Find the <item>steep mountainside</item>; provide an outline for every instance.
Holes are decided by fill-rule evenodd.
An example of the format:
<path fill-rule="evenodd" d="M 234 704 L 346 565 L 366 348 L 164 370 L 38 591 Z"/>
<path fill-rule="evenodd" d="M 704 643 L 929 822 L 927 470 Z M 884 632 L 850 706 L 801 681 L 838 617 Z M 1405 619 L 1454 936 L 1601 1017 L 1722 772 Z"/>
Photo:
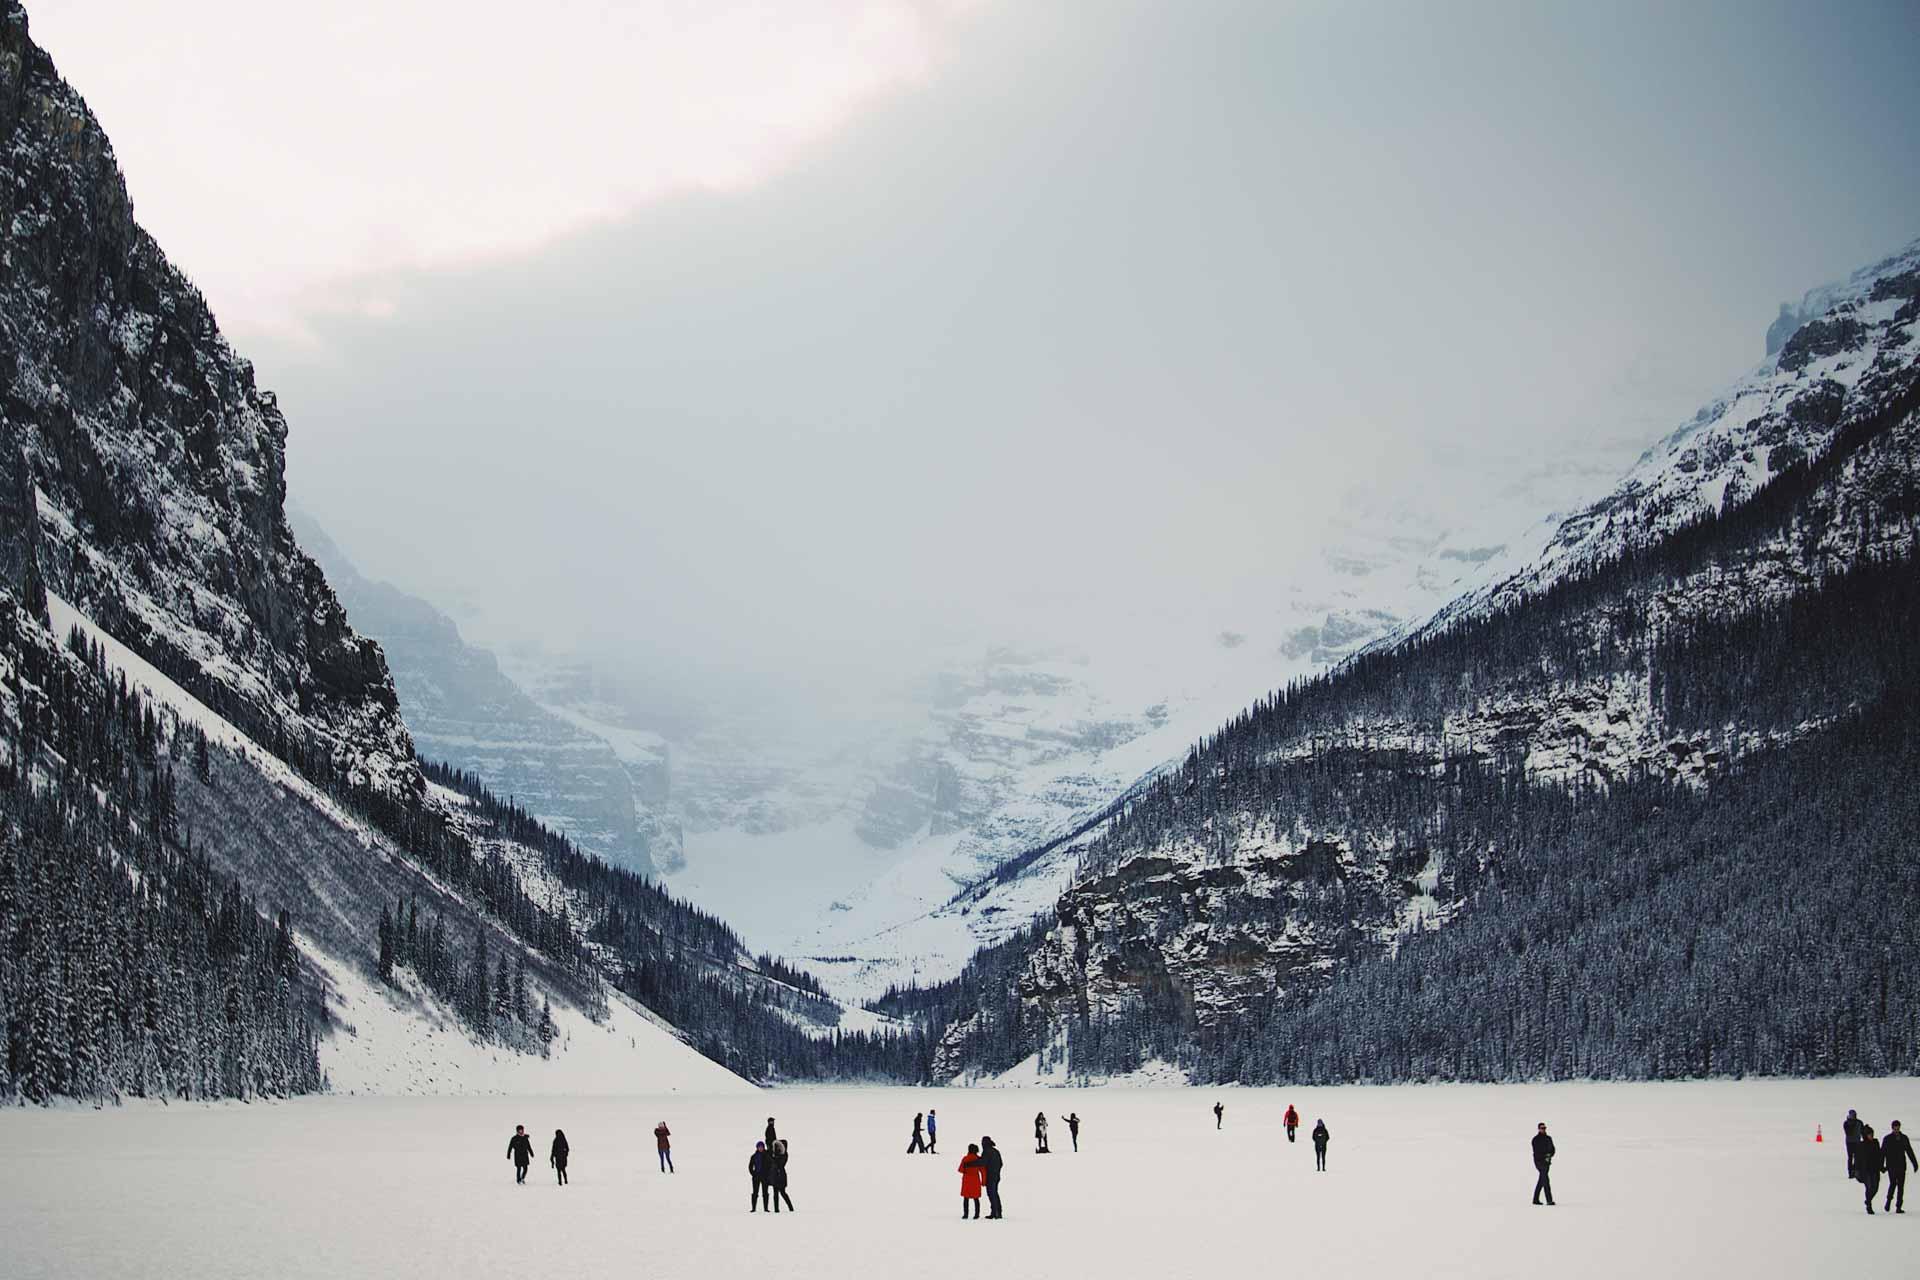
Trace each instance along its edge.
<path fill-rule="evenodd" d="M 353 633 L 318 568 L 299 551 L 282 513 L 285 423 L 271 395 L 255 387 L 252 368 L 220 336 L 205 301 L 137 224 L 108 141 L 80 99 L 27 37 L 24 11 L 9 3 L 0 44 L 0 131 L 8 140 L 0 213 L 6 241 L 0 272 L 0 446 L 12 472 L 23 453 L 41 495 L 39 565 L 45 584 L 127 641 L 250 734 L 353 787 L 401 797 L 417 796 L 422 786 L 392 688 L 374 645 Z"/>
<path fill-rule="evenodd" d="M 1898 917 L 1918 904 L 1901 806 L 1858 801 L 1861 771 L 1902 777 L 1913 748 L 1900 712 L 1916 695 L 1915 543 L 1920 487 L 1920 244 L 1830 290 L 1828 309 L 1787 338 L 1769 363 L 1647 455 L 1609 498 L 1561 523 L 1537 558 L 1474 587 L 1412 635 L 1264 700 L 1226 725 L 1085 839 L 1073 881 L 1038 931 L 981 957 L 956 985 L 898 995 L 884 1007 L 925 1012 L 941 1034 L 941 1074 L 1001 1070 L 1024 1058 L 1082 1073 L 1129 1069 L 1156 1055 L 1205 1078 L 1378 1078 L 1911 1068 L 1916 1061 L 1915 984 L 1875 948 L 1838 948 L 1808 964 L 1804 915 L 1743 909 L 1749 885 L 1806 898 L 1839 931 L 1854 903 Z M 1769 978 L 1748 989 L 1725 976 L 1750 967 Z"/>
<path fill-rule="evenodd" d="M 302 548 L 316 557 L 356 629 L 380 642 L 397 687 L 401 713 L 420 755 L 472 773 L 589 852 L 645 875 L 655 871 L 646 839 L 635 817 L 636 802 L 665 800 L 667 763 L 660 757 L 651 768 L 623 762 L 608 743 L 540 707 L 501 672 L 493 655 L 464 643 L 454 622 L 424 601 L 387 584 L 365 579 L 317 524 L 296 512 L 291 518 Z"/>
<path fill-rule="evenodd" d="M 917 1074 L 923 1053 L 917 1037 L 870 1038 L 871 1015 L 834 1035 L 846 1012 L 771 958 L 754 959 L 731 930 L 626 869 L 608 866 L 459 771 L 425 766 L 416 756 L 381 649 L 355 632 L 321 571 L 296 545 L 283 511 L 285 424 L 195 292 L 136 223 L 109 144 L 83 102 L 29 37 L 24 11 L 8 0 L 0 17 L 0 423 L 0 1079 L 0 1098 L 285 1095 L 324 1086 L 477 1091 L 509 1078 L 555 1090 L 617 1087 L 634 1080 L 738 1087 L 717 1062 L 749 1075 Z"/>

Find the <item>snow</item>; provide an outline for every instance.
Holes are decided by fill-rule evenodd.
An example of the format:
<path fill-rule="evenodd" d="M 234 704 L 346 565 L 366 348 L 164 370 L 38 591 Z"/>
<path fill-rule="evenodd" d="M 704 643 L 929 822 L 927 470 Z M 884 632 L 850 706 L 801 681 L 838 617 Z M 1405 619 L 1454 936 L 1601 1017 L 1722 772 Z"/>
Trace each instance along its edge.
<path fill-rule="evenodd" d="M 1815 1124 L 1835 1129 L 1850 1106 L 1882 1130 L 1915 1097 L 1911 1079 L 1715 1083 L 1241 1090 L 784 1090 L 743 1096 L 645 1095 L 622 1098 L 316 1099 L 280 1104 L 13 1111 L 0 1118 L 9 1158 L 0 1168 L 0 1217 L 9 1277 L 249 1277 L 618 1275 L 852 1277 L 1289 1275 L 1571 1280 L 1910 1274 L 1920 1216 L 1866 1218 L 1835 1134 L 1816 1146 Z M 959 1223 L 957 1166 L 966 1141 L 991 1132 L 1006 1153 L 1004 1222 Z M 747 1217 L 745 1161 L 770 1114 L 792 1144 L 792 1215 Z M 1529 1139 L 1541 1119 L 1557 1139 L 1556 1208 L 1532 1207 Z M 946 1150 L 929 1157 L 904 1155 L 913 1113 L 937 1106 Z M 534 1134 L 537 1161 L 524 1188 L 514 1185 L 504 1148 L 516 1122 Z M 543 1156 L 557 1126 L 573 1146 L 572 1186 L 557 1188 Z M 662 1118 L 672 1126 L 677 1175 L 658 1173 L 649 1131 Z M 1316 1174 L 1305 1131 L 1320 1117 L 1332 1131 L 1328 1173 Z M 1048 1112 L 1054 1154 L 1031 1155 L 1032 1117 Z M 1298 1144 L 1285 1142 L 1279 1118 L 1290 1101 L 1306 1119 Z M 1077 1155 L 1060 1117 L 1071 1109 L 1084 1119 Z M 1210 1108 L 1223 1101 L 1225 1126 L 1216 1132 Z"/>
<path fill-rule="evenodd" d="M 109 670 L 124 671 L 130 686 L 144 690 L 153 701 L 172 710 L 185 723 L 193 725 L 205 734 L 210 744 L 244 755 L 255 769 L 327 815 L 341 827 L 370 842 L 373 837 L 362 824 L 286 764 L 258 746 L 252 739 L 63 599 L 48 592 L 49 617 L 54 635 L 62 645 L 75 626 L 102 648 Z"/>
<path fill-rule="evenodd" d="M 310 947 L 306 947 L 334 989 L 330 1009 L 344 1027 L 321 1042 L 321 1063 L 334 1093 L 475 1095 L 544 1092 L 581 1096 L 687 1092 L 749 1093 L 753 1087 L 688 1046 L 654 1018 L 616 992 L 609 995 L 609 1018 L 597 1026 L 576 1009 L 555 1002 L 552 1016 L 560 1032 L 548 1060 L 473 1041 L 450 1016 L 433 1017 L 431 996 L 411 986 L 398 998 Z"/>

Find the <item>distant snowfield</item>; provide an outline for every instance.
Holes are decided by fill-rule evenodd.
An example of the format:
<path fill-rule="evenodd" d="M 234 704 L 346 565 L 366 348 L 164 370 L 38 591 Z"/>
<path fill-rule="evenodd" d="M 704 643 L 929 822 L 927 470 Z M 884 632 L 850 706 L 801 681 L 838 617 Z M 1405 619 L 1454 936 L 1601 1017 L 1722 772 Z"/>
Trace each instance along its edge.
<path fill-rule="evenodd" d="M 0 1112 L 0 1225 L 8 1277 L 656 1276 L 935 1277 L 1102 1275 L 1165 1278 L 1242 1275 L 1580 1278 L 1882 1276 L 1909 1274 L 1920 1243 L 1920 1203 L 1906 1217 L 1865 1217 L 1838 1141 L 1812 1142 L 1817 1123 L 1833 1130 L 1851 1106 L 1882 1130 L 1893 1117 L 1920 1124 L 1920 1082 L 1890 1079 L 1686 1084 L 1240 1090 L 775 1090 L 752 1095 L 475 1099 L 315 1099 L 285 1104 Z M 1006 1221 L 960 1223 L 957 1164 L 968 1140 L 986 1131 L 1004 1147 Z M 747 1217 L 746 1159 L 770 1114 L 792 1143 L 792 1215 Z M 1539 1119 L 1556 1135 L 1558 1208 L 1532 1208 L 1528 1142 Z M 1288 1102 L 1331 1128 L 1330 1172 L 1316 1175 L 1308 1142 L 1286 1143 L 1279 1122 Z M 539 1157 L 526 1187 L 515 1187 L 504 1149 L 515 1122 L 528 1125 Z M 914 1111 L 940 1111 L 939 1155 L 904 1155 Z M 544 1155 L 556 1126 L 570 1136 L 573 1185 L 557 1189 Z M 677 1175 L 657 1173 L 650 1130 L 662 1118 L 673 1128 Z M 1054 1155 L 1031 1155 L 1034 1112 L 1051 1115 Z M 1072 1109 L 1084 1120 L 1077 1156 L 1059 1116 Z M 1225 1128 L 1215 1132 L 1210 1106 L 1225 1102 Z"/>

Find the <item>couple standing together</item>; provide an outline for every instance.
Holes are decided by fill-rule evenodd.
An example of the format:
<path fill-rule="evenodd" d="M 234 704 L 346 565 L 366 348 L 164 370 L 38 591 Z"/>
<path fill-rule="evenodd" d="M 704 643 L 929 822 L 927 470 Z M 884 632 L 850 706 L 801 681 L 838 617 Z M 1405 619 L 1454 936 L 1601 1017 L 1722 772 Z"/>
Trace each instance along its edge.
<path fill-rule="evenodd" d="M 989 1218 L 1000 1220 L 1003 1216 L 999 1187 L 1003 1162 L 1003 1156 L 991 1138 L 984 1135 L 978 1144 L 969 1144 L 968 1152 L 957 1168 L 961 1175 L 962 1218 L 980 1219 L 979 1204 L 983 1189 L 990 1204 Z"/>

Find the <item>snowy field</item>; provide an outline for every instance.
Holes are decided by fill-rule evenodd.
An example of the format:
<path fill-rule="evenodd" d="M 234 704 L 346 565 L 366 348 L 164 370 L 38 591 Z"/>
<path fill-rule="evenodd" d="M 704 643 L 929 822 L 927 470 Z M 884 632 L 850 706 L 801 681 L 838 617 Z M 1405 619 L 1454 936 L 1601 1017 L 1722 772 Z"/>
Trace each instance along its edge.
<path fill-rule="evenodd" d="M 1895 1117 L 1920 1126 L 1920 1081 L 1887 1080 L 1723 1084 L 1223 1090 L 986 1090 L 804 1089 L 705 1097 L 464 1099 L 331 1098 L 281 1104 L 4 1112 L 0 1117 L 0 1233 L 9 1280 L 49 1277 L 677 1276 L 681 1277 L 1246 1276 L 1538 1277 L 1889 1276 L 1918 1273 L 1920 1212 L 1867 1219 L 1833 1134 L 1849 1105 L 1882 1130 Z M 770 1113 L 792 1145 L 792 1215 L 747 1217 L 746 1158 Z M 958 1159 L 984 1130 L 1006 1150 L 1005 1221 L 959 1222 Z M 1557 1138 L 1556 1208 L 1532 1208 L 1528 1139 L 1541 1118 Z M 1331 1128 L 1330 1172 L 1316 1175 L 1309 1143 L 1286 1144 L 1279 1120 L 1288 1101 Z M 938 1156 L 905 1156 L 912 1113 L 933 1105 L 944 1120 Z M 504 1149 L 516 1121 L 534 1133 L 539 1159 L 525 1187 L 515 1187 Z M 557 1189 L 544 1157 L 555 1126 L 566 1129 L 573 1149 L 572 1186 Z M 675 1132 L 676 1176 L 658 1174 L 649 1130 L 664 1117 Z M 1053 1118 L 1054 1155 L 1032 1156 L 1032 1116 L 1042 1106 Z M 1077 1156 L 1058 1117 L 1072 1108 L 1085 1120 Z M 1216 1133 L 1209 1107 L 1224 1100 L 1226 1128 Z"/>

